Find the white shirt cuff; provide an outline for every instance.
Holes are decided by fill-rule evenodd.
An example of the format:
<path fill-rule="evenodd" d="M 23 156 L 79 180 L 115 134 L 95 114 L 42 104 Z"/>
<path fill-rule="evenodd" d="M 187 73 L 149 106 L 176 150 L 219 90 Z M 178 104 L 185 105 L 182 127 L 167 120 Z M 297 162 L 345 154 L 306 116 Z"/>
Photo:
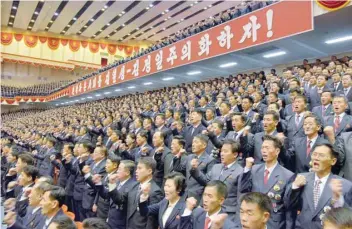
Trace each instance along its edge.
<path fill-rule="evenodd" d="M 292 184 L 292 189 L 295 190 L 300 188 L 294 184 Z"/>
<path fill-rule="evenodd" d="M 99 182 L 94 185 L 98 186 L 101 186 L 102 184 L 102 182 Z"/>
<path fill-rule="evenodd" d="M 87 179 L 91 176 L 91 173 L 88 173 L 84 175 L 84 178 Z"/>
<path fill-rule="evenodd" d="M 244 169 L 244 173 L 246 173 L 250 171 L 251 171 L 251 169 L 246 167 Z"/>
<path fill-rule="evenodd" d="M 185 208 L 184 213 L 183 212 L 182 217 L 189 216 L 192 214 L 192 210 L 191 212 L 188 208 Z"/>
<path fill-rule="evenodd" d="M 345 202 L 344 200 L 344 196 L 342 194 L 338 200 L 334 202 L 333 206 L 334 208 L 343 207 Z"/>

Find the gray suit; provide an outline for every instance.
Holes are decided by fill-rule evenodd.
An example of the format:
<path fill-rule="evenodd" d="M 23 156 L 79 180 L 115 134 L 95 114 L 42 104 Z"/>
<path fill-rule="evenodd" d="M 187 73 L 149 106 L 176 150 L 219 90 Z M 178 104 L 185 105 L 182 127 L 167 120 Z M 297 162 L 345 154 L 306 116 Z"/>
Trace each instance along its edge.
<path fill-rule="evenodd" d="M 348 129 L 352 127 L 352 116 L 345 113 L 345 114 L 340 122 L 339 128 L 336 130 L 335 131 L 335 136 L 337 137 L 341 135 L 341 133 L 346 132 L 346 129 Z M 323 127 L 330 126 L 334 127 L 334 115 L 332 115 L 327 117 L 326 118 L 325 122 Z"/>
<path fill-rule="evenodd" d="M 222 164 L 215 164 L 211 170 L 206 174 L 203 173 L 197 169 L 191 174 L 198 182 L 200 184 L 204 186 L 209 182 L 215 180 L 219 180 L 225 183 L 228 191 L 228 195 L 222 206 L 224 210 L 234 222 L 235 218 L 235 215 L 238 214 L 238 201 L 237 203 L 238 195 L 238 189 L 237 191 L 238 183 L 238 179 L 239 175 L 243 173 L 243 168 L 236 161 L 230 168 L 224 169 L 225 166 Z"/>
<path fill-rule="evenodd" d="M 310 89 L 307 95 L 308 99 L 308 101 L 310 105 L 311 108 L 321 105 L 321 96 L 318 92 L 318 88 L 316 85 L 315 87 Z M 326 86 L 324 86 L 322 91 L 326 90 L 324 89 L 330 89 Z"/>
<path fill-rule="evenodd" d="M 285 106 L 284 111 L 284 115 L 285 117 L 290 116 L 294 114 L 292 104 L 289 104 Z"/>
<path fill-rule="evenodd" d="M 303 116 L 300 120 L 300 122 L 297 127 L 296 124 L 296 114 L 293 114 L 293 115 L 286 117 L 287 125 L 287 129 L 285 135 L 288 137 L 289 141 L 293 141 L 295 137 L 303 137 L 305 136 L 303 126 L 304 118 Z M 300 114 L 303 115 L 303 113 Z"/>
<path fill-rule="evenodd" d="M 174 170 L 180 172 L 184 174 L 186 178 L 186 184 L 187 186 L 185 191 L 184 198 L 190 197 L 194 197 L 198 200 L 200 200 L 204 190 L 204 186 L 198 183 L 198 182 L 191 174 L 195 172 L 195 170 L 191 167 L 191 163 L 192 159 L 196 158 L 196 154 L 190 154 L 192 155 L 188 155 L 186 160 L 185 160 L 183 164 L 179 163 L 182 161 L 178 158 L 174 158 L 173 164 L 174 166 Z M 212 168 L 215 163 L 215 159 L 211 157 L 205 152 L 203 152 L 201 156 L 198 159 L 198 168 L 202 173 L 207 174 Z"/>
<path fill-rule="evenodd" d="M 325 117 L 329 116 L 332 112 L 332 106 L 333 105 L 329 104 L 325 111 L 324 116 L 323 113 L 323 108 L 322 104 L 321 106 L 314 107 L 312 110 L 312 113 L 316 115 L 320 118 L 321 122 L 323 122 L 325 118 Z"/>
<path fill-rule="evenodd" d="M 344 163 L 342 168 L 340 172 L 340 175 L 344 177 L 346 179 L 352 182 L 352 136 L 352 132 L 345 132 L 347 133 L 342 133 L 339 138 L 337 138 L 336 144 L 339 150 L 340 151 L 341 151 L 340 155 L 342 155 Z"/>
<path fill-rule="evenodd" d="M 326 209 L 327 206 L 332 207 L 331 205 L 332 191 L 329 185 L 332 178 L 337 179 L 341 179 L 343 187 L 344 205 L 345 207 L 349 206 L 350 208 L 352 205 L 352 183 L 336 175 L 330 174 L 320 197 L 316 209 L 314 206 L 314 191 L 315 173 L 313 172 L 300 174 L 306 177 L 307 184 L 299 189 L 293 190 L 291 184 L 286 195 L 285 200 L 291 208 L 300 210 L 300 212 L 297 216 L 296 223 L 295 222 L 296 229 L 321 229 L 322 227 L 321 221 L 320 217 L 325 213 L 324 208 Z"/>
<path fill-rule="evenodd" d="M 259 164 L 252 167 L 251 171 L 245 172 L 240 178 L 240 193 L 253 192 L 260 192 L 268 195 L 271 199 L 274 209 L 268 222 L 268 225 L 273 228 L 282 229 L 288 228 L 293 228 L 292 216 L 293 214 L 292 208 L 284 201 L 284 197 L 287 192 L 289 185 L 288 185 L 294 174 L 290 171 L 281 166 L 282 165 L 277 164 L 269 178 L 266 185 L 264 182 L 264 176 L 265 164 Z M 272 197 L 269 195 L 273 195 Z"/>

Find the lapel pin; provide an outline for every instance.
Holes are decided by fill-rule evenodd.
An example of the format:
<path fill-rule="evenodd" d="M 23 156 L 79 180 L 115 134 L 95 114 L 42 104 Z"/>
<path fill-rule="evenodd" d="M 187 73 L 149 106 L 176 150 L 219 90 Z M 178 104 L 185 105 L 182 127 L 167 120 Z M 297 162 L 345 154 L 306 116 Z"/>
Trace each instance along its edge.
<path fill-rule="evenodd" d="M 323 209 L 324 213 L 326 213 L 331 210 L 331 207 L 329 206 L 325 206 Z"/>
<path fill-rule="evenodd" d="M 276 191 L 280 191 L 280 186 L 279 185 L 276 185 L 273 187 L 274 191 L 278 192 Z"/>
<path fill-rule="evenodd" d="M 276 200 L 280 201 L 281 199 L 281 195 L 277 194 L 276 193 L 275 198 Z"/>
<path fill-rule="evenodd" d="M 268 195 L 269 198 L 274 198 L 275 195 L 273 194 L 275 193 L 269 192 Z"/>

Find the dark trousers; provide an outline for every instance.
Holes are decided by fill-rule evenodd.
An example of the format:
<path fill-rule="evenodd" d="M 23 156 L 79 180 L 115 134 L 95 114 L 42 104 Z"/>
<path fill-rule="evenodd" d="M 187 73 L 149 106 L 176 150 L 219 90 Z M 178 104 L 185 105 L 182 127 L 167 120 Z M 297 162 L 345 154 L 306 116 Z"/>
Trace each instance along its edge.
<path fill-rule="evenodd" d="M 75 213 L 74 208 L 75 205 L 73 201 L 73 197 L 71 196 L 66 196 L 65 199 L 65 204 L 68 208 L 68 211 Z"/>
<path fill-rule="evenodd" d="M 72 201 L 74 202 L 73 210 L 74 210 L 75 217 L 75 221 L 83 221 L 84 219 L 82 217 L 82 200 L 76 200 Z"/>
<path fill-rule="evenodd" d="M 81 221 L 82 221 L 87 218 L 89 218 L 96 217 L 96 213 L 93 212 L 92 209 L 87 209 L 81 208 L 81 218 L 82 216 Z"/>

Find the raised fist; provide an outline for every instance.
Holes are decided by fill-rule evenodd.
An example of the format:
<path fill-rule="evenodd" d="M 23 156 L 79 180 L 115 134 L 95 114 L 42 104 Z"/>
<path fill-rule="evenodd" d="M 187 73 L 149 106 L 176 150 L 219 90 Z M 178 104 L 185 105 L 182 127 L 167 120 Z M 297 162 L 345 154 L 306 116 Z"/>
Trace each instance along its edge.
<path fill-rule="evenodd" d="M 16 219 L 16 213 L 11 211 L 7 213 L 4 217 L 3 222 L 7 225 L 13 225 L 15 223 Z"/>
<path fill-rule="evenodd" d="M 329 184 L 333 194 L 333 200 L 337 201 L 341 197 L 343 189 L 342 182 L 340 179 L 331 179 L 330 184 Z"/>
<path fill-rule="evenodd" d="M 300 188 L 306 185 L 307 182 L 305 176 L 301 175 L 297 175 L 297 176 L 294 182 L 293 181 L 293 185 L 298 186 L 296 187 Z"/>
<path fill-rule="evenodd" d="M 86 174 L 90 173 L 91 169 L 90 166 L 86 165 L 85 165 L 82 170 L 83 173 Z"/>
<path fill-rule="evenodd" d="M 247 158 L 246 159 L 246 163 L 245 167 L 249 169 L 251 169 L 254 163 L 254 159 L 255 158 L 249 157 Z"/>
<path fill-rule="evenodd" d="M 55 155 L 51 155 L 50 158 L 51 161 L 53 161 L 57 158 L 56 157 Z"/>
<path fill-rule="evenodd" d="M 194 170 L 195 169 L 198 167 L 198 159 L 195 158 L 191 160 L 191 166 Z"/>
<path fill-rule="evenodd" d="M 194 197 L 191 197 L 187 198 L 186 202 L 186 206 L 188 210 L 193 211 L 193 210 L 197 205 L 197 201 Z"/>
<path fill-rule="evenodd" d="M 100 174 L 96 174 L 92 176 L 92 180 L 94 184 L 96 184 L 100 183 L 102 179 L 101 180 L 101 175 Z"/>
<path fill-rule="evenodd" d="M 112 184 L 116 184 L 118 180 L 118 175 L 116 174 L 112 174 L 109 178 L 109 183 Z"/>

